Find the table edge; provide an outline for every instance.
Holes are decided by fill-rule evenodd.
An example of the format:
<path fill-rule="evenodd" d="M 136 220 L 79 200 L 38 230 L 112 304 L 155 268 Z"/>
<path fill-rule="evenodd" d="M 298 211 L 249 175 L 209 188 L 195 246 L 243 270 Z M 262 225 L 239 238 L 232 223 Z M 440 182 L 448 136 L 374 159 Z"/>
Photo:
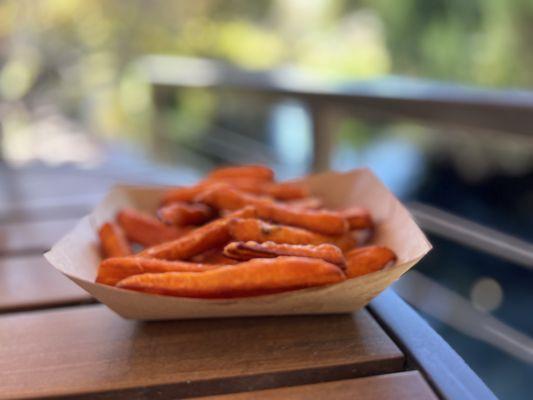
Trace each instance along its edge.
<path fill-rule="evenodd" d="M 477 399 L 498 400 L 494 394 L 479 377 L 451 347 L 416 311 L 399 297 L 390 287 L 371 302 L 367 308 L 388 335 L 402 351 L 410 362 L 420 371 L 437 395 L 443 399 Z"/>

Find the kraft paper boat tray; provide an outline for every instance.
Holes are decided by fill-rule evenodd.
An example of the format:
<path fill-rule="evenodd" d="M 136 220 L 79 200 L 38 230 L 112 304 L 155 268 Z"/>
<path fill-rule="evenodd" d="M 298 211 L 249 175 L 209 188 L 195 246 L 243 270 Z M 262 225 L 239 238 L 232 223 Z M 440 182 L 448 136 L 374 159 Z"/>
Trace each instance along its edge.
<path fill-rule="evenodd" d="M 360 206 L 368 208 L 376 222 L 376 230 L 371 243 L 388 246 L 398 255 L 398 261 L 395 265 L 376 272 L 329 286 L 255 297 L 217 300 L 184 298 L 146 294 L 94 283 L 100 258 L 97 230 L 105 221 L 113 219 L 117 211 L 126 206 L 133 207 L 153 213 L 158 205 L 160 196 L 167 188 L 161 187 L 115 186 L 91 214 L 85 217 L 44 255 L 53 266 L 101 302 L 125 318 L 144 320 L 184 319 L 197 318 L 266 315 L 313 314 L 342 313 L 360 309 L 412 267 L 431 249 L 431 245 L 406 209 L 372 172 L 363 168 L 344 173 L 330 172 L 311 176 L 300 180 L 309 184 L 313 194 L 323 199 L 326 206 L 333 209 L 351 206 Z"/>

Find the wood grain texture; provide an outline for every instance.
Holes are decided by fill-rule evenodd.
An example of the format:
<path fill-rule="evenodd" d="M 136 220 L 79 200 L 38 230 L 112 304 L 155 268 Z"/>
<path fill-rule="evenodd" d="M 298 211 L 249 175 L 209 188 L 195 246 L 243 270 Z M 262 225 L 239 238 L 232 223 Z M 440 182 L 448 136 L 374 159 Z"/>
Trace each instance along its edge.
<path fill-rule="evenodd" d="M 117 180 L 112 176 L 106 175 L 101 171 L 82 170 L 70 167 L 63 167 L 55 168 L 39 166 L 32 168 L 8 168 L 1 166 L 0 171 L 0 185 L 4 190 L 0 191 L 0 209 L 16 205 L 22 202 L 39 202 L 56 198 L 85 195 L 105 192 Z"/>
<path fill-rule="evenodd" d="M 19 222 L 0 224 L 0 256 L 19 254 L 29 254 L 42 253 L 47 250 L 70 229 L 74 226 L 78 219 L 63 219 L 61 220 L 27 222 Z"/>
<path fill-rule="evenodd" d="M 283 388 L 216 396 L 204 397 L 200 400 L 295 400 L 320 399 L 351 400 L 355 399 L 360 400 L 437 400 L 436 396 L 420 374 L 416 371 L 403 372 L 362 378 Z"/>
<path fill-rule="evenodd" d="M 97 193 L 95 194 L 90 194 L 61 196 L 42 199 L 39 198 L 22 200 L 16 203 L 3 205 L 0 206 L 0 224 L 14 222 L 60 219 L 79 217 L 89 213 L 94 206 L 104 197 L 104 193 Z"/>
<path fill-rule="evenodd" d="M 145 323 L 121 319 L 102 305 L 94 305 L 64 310 L 45 311 L 0 317 L 0 399 L 70 396 L 74 398 L 111 398 L 115 399 L 176 398 L 256 390 L 401 371 L 405 357 L 365 310 L 355 314 L 321 316 L 201 320 Z"/>
<path fill-rule="evenodd" d="M 73 304 L 85 303 L 91 301 L 91 296 L 49 265 L 42 255 L 20 257 L 0 258 L 0 313 Z"/>

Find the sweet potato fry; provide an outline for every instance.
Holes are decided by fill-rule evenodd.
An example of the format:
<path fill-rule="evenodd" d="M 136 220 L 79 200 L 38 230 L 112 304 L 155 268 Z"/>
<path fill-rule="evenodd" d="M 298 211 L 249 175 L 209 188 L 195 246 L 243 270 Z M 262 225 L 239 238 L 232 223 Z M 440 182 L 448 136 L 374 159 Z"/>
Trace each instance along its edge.
<path fill-rule="evenodd" d="M 148 248 L 141 252 L 138 256 L 172 260 L 176 260 L 180 259 L 185 260 L 193 256 L 212 248 L 222 246 L 229 241 L 231 237 L 229 234 L 228 224 L 231 219 L 235 217 L 251 217 L 255 216 L 255 209 L 251 206 L 240 209 L 226 217 L 217 219 L 184 235 L 176 240 L 165 243 Z"/>
<path fill-rule="evenodd" d="M 190 230 L 187 228 L 179 229 L 175 227 L 171 227 L 164 224 L 155 218 L 145 213 L 132 209 L 122 209 L 117 215 L 117 221 L 125 233 L 127 238 L 131 241 L 146 246 L 150 246 L 179 238 Z"/>
<path fill-rule="evenodd" d="M 184 202 L 175 202 L 159 209 L 157 213 L 160 220 L 165 224 L 178 226 L 197 225 L 204 223 L 213 217 L 214 212 L 210 207 L 205 205 L 206 204 L 198 203 L 191 204 Z"/>
<path fill-rule="evenodd" d="M 232 298 L 268 294 L 336 283 L 345 279 L 344 273 L 336 266 L 323 260 L 299 257 L 279 257 L 274 259 L 255 259 L 250 261 L 208 271 L 199 274 L 179 272 L 173 272 L 154 274 L 145 274 L 128 277 L 118 283 L 117 287 L 151 293 L 183 297 L 204 298 Z"/>
<path fill-rule="evenodd" d="M 380 270 L 384 268 L 391 263 L 395 262 L 396 256 L 393 251 L 386 247 L 378 246 L 367 246 L 352 250 L 346 255 L 347 265 L 346 273 L 348 278 L 351 278 L 363 275 Z"/>
<path fill-rule="evenodd" d="M 176 202 L 194 202 L 197 197 L 219 185 L 226 185 L 237 188 L 247 193 L 262 194 L 265 192 L 264 186 L 270 182 L 248 177 L 229 177 L 227 178 L 211 179 L 206 179 L 193 186 L 182 187 L 178 187 L 170 189 L 164 194 L 161 200 L 161 205 L 167 205 Z"/>
<path fill-rule="evenodd" d="M 183 261 L 171 261 L 137 257 L 133 255 L 128 257 L 116 257 L 104 260 L 100 264 L 97 277 L 96 282 L 109 285 L 114 285 L 124 278 L 134 275 L 146 273 L 181 272 L 190 272 L 192 273 L 203 272 L 221 267 L 221 265 L 192 263 Z"/>
<path fill-rule="evenodd" d="M 213 179 L 244 178 L 242 177 L 256 179 L 264 181 L 272 181 L 274 177 L 274 172 L 269 168 L 264 166 L 258 165 L 243 165 L 239 166 L 233 166 L 223 167 L 213 170 L 209 175 L 208 173 L 207 179 Z"/>
<path fill-rule="evenodd" d="M 218 185 L 225 185 L 233 187 L 247 193 L 268 196 L 280 200 L 286 200 L 301 199 L 309 196 L 309 189 L 305 186 L 301 184 L 289 182 L 283 182 L 279 183 L 266 181 L 263 179 L 245 176 L 235 176 L 231 177 L 208 178 L 193 186 L 183 187 L 178 187 L 170 189 L 162 196 L 161 205 L 167 205 L 176 202 L 193 202 L 196 197 Z"/>
<path fill-rule="evenodd" d="M 276 204 L 264 210 L 263 218 L 270 219 L 277 222 L 302 227 L 320 233 L 330 235 L 339 235 L 347 232 L 347 221 L 338 212 L 323 210 L 314 210 L 294 209 L 289 206 Z M 258 214 L 261 214 L 258 209 Z"/>
<path fill-rule="evenodd" d="M 368 210 L 360 207 L 353 207 L 342 211 L 342 215 L 347 219 L 350 229 L 351 230 L 373 228 L 373 221 L 370 214 Z"/>
<path fill-rule="evenodd" d="M 274 258 L 280 256 L 291 256 L 315 258 L 321 259 L 336 265 L 344 267 L 345 261 L 342 251 L 336 246 L 329 244 L 321 244 L 316 246 L 312 245 L 298 245 L 282 244 L 271 242 L 258 243 L 251 241 L 246 242 L 232 242 L 225 246 L 224 250 L 224 254 L 228 257 L 240 260 L 249 260 L 255 258 Z"/>
<path fill-rule="evenodd" d="M 299 245 L 318 245 L 328 243 L 334 244 L 343 251 L 347 251 L 357 246 L 357 242 L 349 233 L 338 236 L 331 236 L 319 234 L 305 229 L 283 225 L 272 224 L 253 218 L 234 218 L 229 223 L 229 231 L 232 238 L 238 241 L 253 241 L 261 243 L 269 241 L 280 243 Z"/>
<path fill-rule="evenodd" d="M 212 184 L 199 183 L 199 184 L 193 186 L 183 187 L 178 187 L 170 189 L 162 196 L 161 203 L 163 205 L 167 205 L 176 202 L 193 202 L 195 198 L 209 188 Z"/>
<path fill-rule="evenodd" d="M 101 226 L 98 232 L 101 246 L 102 254 L 104 258 L 113 257 L 118 257 L 131 255 L 132 251 L 125 235 L 120 226 L 113 222 L 107 222 Z"/>
<path fill-rule="evenodd" d="M 267 195 L 279 200 L 287 200 L 302 199 L 308 197 L 310 194 L 309 188 L 303 184 L 290 182 L 280 182 L 276 183 L 272 182 L 264 185 L 262 194 Z"/>
<path fill-rule="evenodd" d="M 264 180 L 243 176 L 245 177 L 239 176 L 239 177 L 213 178 L 209 178 L 201 182 L 208 189 L 217 185 L 227 185 L 238 189 L 248 193 L 257 194 L 264 194 L 264 186 L 270 184 L 270 182 L 265 182 Z"/>
<path fill-rule="evenodd" d="M 288 182 L 266 182 L 260 179 L 239 176 L 239 177 L 208 179 L 202 182 L 204 185 L 221 183 L 225 184 L 247 193 L 258 195 L 268 196 L 280 200 L 286 200 L 301 199 L 309 196 L 310 192 L 308 187 L 300 183 Z"/>
<path fill-rule="evenodd" d="M 225 265 L 235 264 L 239 261 L 225 256 L 222 248 L 214 248 L 216 249 L 211 249 L 204 252 L 200 254 L 193 256 L 189 261 L 197 263 L 214 264 Z"/>
<path fill-rule="evenodd" d="M 338 212 L 322 210 L 309 210 L 291 207 L 282 203 L 276 202 L 269 199 L 245 193 L 226 185 L 220 185 L 198 197 L 198 200 L 218 209 L 222 209 L 233 210 L 241 208 L 247 205 L 251 205 L 255 207 L 260 218 L 271 220 L 285 224 L 301 227 L 320 233 L 332 235 L 337 235 L 345 233 L 348 228 L 348 224 L 345 218 Z"/>
<path fill-rule="evenodd" d="M 323 205 L 323 204 L 322 200 L 316 197 L 307 197 L 305 198 L 287 201 L 285 204 L 289 205 L 292 207 L 294 207 L 306 209 L 320 209 Z"/>

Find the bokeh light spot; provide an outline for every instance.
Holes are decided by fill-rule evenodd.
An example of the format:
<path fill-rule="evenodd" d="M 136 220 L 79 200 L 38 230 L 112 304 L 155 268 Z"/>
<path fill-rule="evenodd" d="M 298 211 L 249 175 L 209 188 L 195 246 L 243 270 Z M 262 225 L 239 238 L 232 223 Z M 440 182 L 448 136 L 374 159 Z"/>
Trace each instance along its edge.
<path fill-rule="evenodd" d="M 471 300 L 475 307 L 483 311 L 492 311 L 498 308 L 501 304 L 503 300 L 503 291 L 501 285 L 494 279 L 486 277 L 482 277 L 473 284 L 470 294 Z"/>

